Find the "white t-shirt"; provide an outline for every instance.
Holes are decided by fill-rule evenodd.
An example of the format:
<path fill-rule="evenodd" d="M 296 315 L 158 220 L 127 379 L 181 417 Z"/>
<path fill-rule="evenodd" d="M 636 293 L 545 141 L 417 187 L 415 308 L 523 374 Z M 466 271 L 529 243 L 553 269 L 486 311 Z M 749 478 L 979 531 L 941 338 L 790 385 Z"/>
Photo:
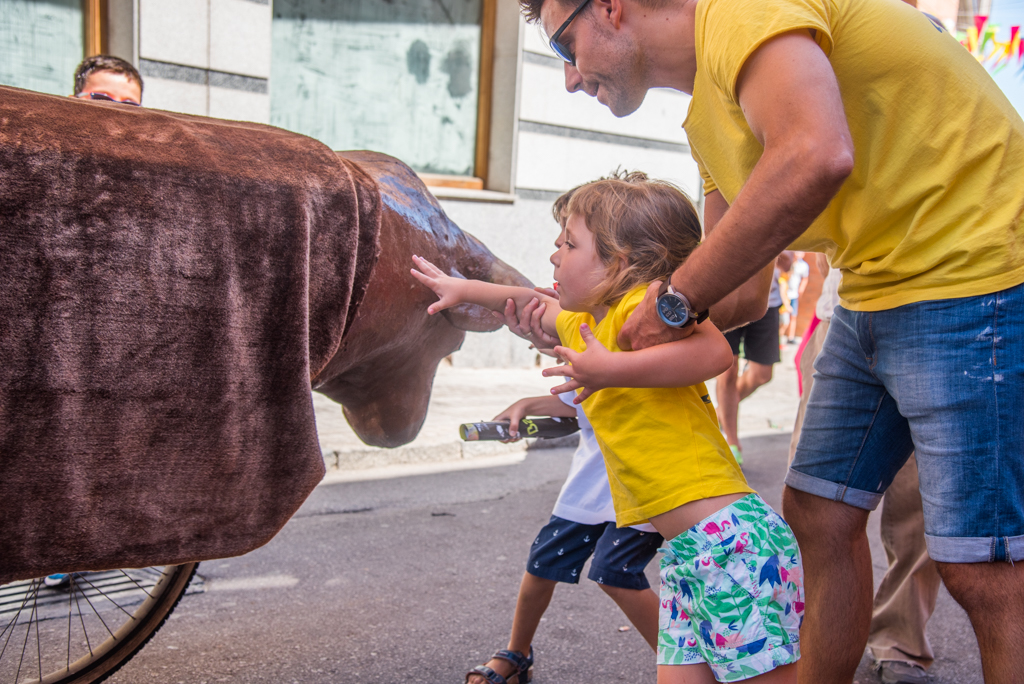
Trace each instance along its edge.
<path fill-rule="evenodd" d="M 592 428 L 581 406 L 574 406 L 580 427 L 580 441 L 572 461 L 569 473 L 553 509 L 553 515 L 577 523 L 593 525 L 615 521 L 615 513 L 603 456 L 598 445 Z M 558 395 L 561 400 L 571 406 L 576 393 L 571 391 Z M 633 528 L 645 532 L 657 532 L 651 524 L 640 524 Z"/>
<path fill-rule="evenodd" d="M 835 307 L 840 304 L 840 300 L 838 290 L 841 278 L 841 270 L 830 267 L 829 273 L 823 283 L 821 294 L 816 305 L 816 314 L 819 319 L 823 321 L 828 321 L 832 318 Z"/>
<path fill-rule="evenodd" d="M 788 296 L 790 300 L 799 298 L 799 291 L 800 285 L 803 279 L 809 277 L 810 271 L 808 263 L 804 259 L 799 259 L 793 263 L 790 275 L 788 281 Z"/>
<path fill-rule="evenodd" d="M 768 302 L 767 306 L 770 308 L 782 306 L 782 297 L 778 281 L 781 271 L 776 267 L 773 272 L 773 277 L 770 290 Z"/>

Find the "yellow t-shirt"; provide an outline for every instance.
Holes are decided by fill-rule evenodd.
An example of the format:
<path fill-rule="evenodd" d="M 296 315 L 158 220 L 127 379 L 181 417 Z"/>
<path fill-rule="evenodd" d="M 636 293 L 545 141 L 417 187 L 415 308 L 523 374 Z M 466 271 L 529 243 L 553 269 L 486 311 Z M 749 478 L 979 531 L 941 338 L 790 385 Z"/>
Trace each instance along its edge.
<path fill-rule="evenodd" d="M 606 388 L 597 392 L 582 403 L 604 456 L 618 527 L 631 526 L 695 500 L 728 494 L 752 492 L 719 429 L 717 417 L 705 386 L 700 385 L 676 388 Z M 563 345 L 581 352 L 586 348 L 579 330 L 580 324 L 587 323 L 599 341 L 609 349 L 619 353 L 616 336 L 630 314 L 643 299 L 647 286 L 640 286 L 629 293 L 613 306 L 599 325 L 589 313 L 562 311 L 557 318 L 558 333 Z"/>
<path fill-rule="evenodd" d="M 740 68 L 759 45 L 784 32 L 810 28 L 837 76 L 854 147 L 855 167 L 835 198 L 791 248 L 828 253 L 832 266 L 843 270 L 840 294 L 844 308 L 872 312 L 919 301 L 973 296 L 998 291 L 1024 282 L 1024 122 L 982 66 L 955 39 L 910 5 L 892 0 L 702 0 L 696 7 L 695 37 L 698 67 L 692 99 L 684 126 L 708 192 L 717 188 L 731 204 L 764 151 L 745 122 L 735 93 Z"/>

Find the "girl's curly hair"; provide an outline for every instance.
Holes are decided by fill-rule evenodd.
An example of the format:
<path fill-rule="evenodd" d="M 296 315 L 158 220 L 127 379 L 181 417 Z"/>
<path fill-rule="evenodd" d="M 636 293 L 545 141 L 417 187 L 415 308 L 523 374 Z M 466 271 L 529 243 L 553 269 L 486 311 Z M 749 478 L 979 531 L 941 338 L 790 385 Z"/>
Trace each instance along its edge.
<path fill-rule="evenodd" d="M 702 231 L 700 220 L 692 202 L 678 187 L 666 181 L 652 180 L 644 173 L 615 171 L 611 176 L 573 188 L 556 200 L 553 213 L 561 225 L 572 214 L 580 215 L 593 235 L 598 256 L 608 269 L 604 287 L 594 294 L 594 302 L 603 305 L 611 305 L 637 286 L 669 277 L 701 241 Z"/>

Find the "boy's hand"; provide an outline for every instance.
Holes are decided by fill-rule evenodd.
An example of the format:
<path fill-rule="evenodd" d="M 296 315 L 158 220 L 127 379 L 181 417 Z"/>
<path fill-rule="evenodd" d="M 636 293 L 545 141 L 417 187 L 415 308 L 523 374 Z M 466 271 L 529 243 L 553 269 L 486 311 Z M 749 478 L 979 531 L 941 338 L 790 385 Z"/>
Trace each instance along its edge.
<path fill-rule="evenodd" d="M 439 301 L 429 306 L 427 312 L 432 315 L 463 302 L 458 295 L 458 289 L 464 280 L 447 275 L 429 261 L 415 255 L 412 257 L 414 264 L 421 270 L 411 269 L 411 274 L 420 282 L 428 287 L 439 297 Z"/>
<path fill-rule="evenodd" d="M 578 405 L 598 390 L 613 385 L 607 384 L 607 368 L 614 363 L 614 354 L 601 344 L 594 336 L 589 326 L 584 324 L 579 327 L 587 350 L 578 352 L 564 346 L 555 346 L 555 353 L 569 364 L 542 370 L 545 377 L 562 376 L 569 378 L 568 382 L 551 389 L 552 394 L 559 394 L 571 390 L 584 389 L 574 398 L 573 403 Z"/>
<path fill-rule="evenodd" d="M 512 438 L 508 440 L 500 440 L 504 443 L 516 442 L 521 438 L 518 431 L 520 421 L 527 416 L 527 400 L 523 399 L 516 402 L 493 418 L 492 421 L 509 421 L 509 432 Z"/>

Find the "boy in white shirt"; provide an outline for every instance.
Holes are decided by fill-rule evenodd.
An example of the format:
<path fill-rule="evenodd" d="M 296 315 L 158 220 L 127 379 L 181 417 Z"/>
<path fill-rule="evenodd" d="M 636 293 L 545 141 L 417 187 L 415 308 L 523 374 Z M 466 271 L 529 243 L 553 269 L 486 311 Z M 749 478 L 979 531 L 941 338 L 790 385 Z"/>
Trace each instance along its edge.
<path fill-rule="evenodd" d="M 577 584 L 587 558 L 593 557 L 588 575 L 615 601 L 653 650 L 657 650 L 659 599 L 648 583 L 643 571 L 661 545 L 663 538 L 648 524 L 618 529 L 603 457 L 582 407 L 573 405 L 574 391 L 557 396 L 533 397 L 519 400 L 493 420 L 510 420 L 510 431 L 515 430 L 522 418 L 528 416 L 548 416 L 577 417 L 580 425 L 580 442 L 549 522 L 540 531 L 531 548 L 519 593 L 508 648 L 497 652 L 487 664 L 478 666 L 466 674 L 467 684 L 524 684 L 529 681 L 533 663 L 532 640 L 558 582 Z"/>

